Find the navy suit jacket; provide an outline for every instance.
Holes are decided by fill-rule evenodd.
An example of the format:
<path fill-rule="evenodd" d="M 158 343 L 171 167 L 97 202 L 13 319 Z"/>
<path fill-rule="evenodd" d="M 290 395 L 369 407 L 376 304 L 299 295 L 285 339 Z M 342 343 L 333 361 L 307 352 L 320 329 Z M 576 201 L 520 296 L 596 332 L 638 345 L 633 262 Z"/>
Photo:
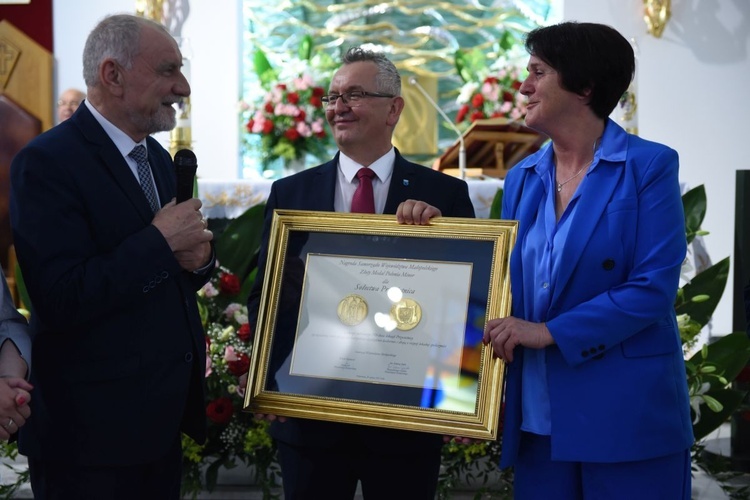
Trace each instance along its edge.
<path fill-rule="evenodd" d="M 442 447 L 442 439 L 440 435 L 347 424 L 343 424 L 295 418 L 282 423 L 274 422 L 271 427 L 272 436 L 281 441 L 300 446 L 332 446 L 347 442 L 353 447 L 364 446 L 383 451 L 403 449 L 423 449 L 429 447 L 436 449 Z M 257 319 L 266 260 L 269 233 L 274 209 L 285 209 L 324 211 L 334 211 L 334 196 L 337 179 L 338 153 L 332 161 L 276 181 L 272 186 L 265 210 L 265 222 L 257 275 L 259 279 L 255 282 L 248 300 L 250 324 L 254 326 Z M 384 212 L 388 214 L 395 214 L 399 204 L 408 199 L 424 201 L 440 209 L 444 217 L 474 217 L 474 210 L 468 192 L 468 185 L 463 181 L 406 160 L 397 152 Z"/>
<path fill-rule="evenodd" d="M 647 459 L 687 450 L 693 442 L 685 367 L 674 307 L 681 266 L 687 252 L 683 210 L 678 179 L 678 155 L 673 149 L 628 134 L 610 119 L 605 129 L 597 165 L 587 174 L 561 258 L 560 271 L 547 312 L 546 325 L 557 343 L 545 349 L 551 413 L 552 460 L 595 462 L 617 462 Z M 537 213 L 546 190 L 534 167 L 542 161 L 551 161 L 552 150 L 549 145 L 511 169 L 504 183 L 502 218 L 519 220 L 519 234 L 510 262 L 513 316 L 526 319 L 522 251 L 524 238 Z M 521 421 L 521 383 L 523 348 L 517 347 L 508 368 L 502 466 L 512 466 L 517 454 Z"/>
<path fill-rule="evenodd" d="M 138 182 L 119 151 L 84 104 L 70 119 L 35 138 L 15 157 L 11 169 L 11 218 L 16 249 L 33 307 L 31 326 L 33 339 L 32 416 L 20 433 L 20 452 L 31 457 L 100 466 L 139 464 L 164 455 L 182 429 L 198 441 L 205 439 L 204 375 L 205 369 L 205 341 L 194 294 L 209 278 L 182 270 L 163 236 L 151 223 L 153 215 Z M 151 137 L 147 139 L 149 159 L 163 206 L 175 196 L 175 173 L 169 153 Z"/>

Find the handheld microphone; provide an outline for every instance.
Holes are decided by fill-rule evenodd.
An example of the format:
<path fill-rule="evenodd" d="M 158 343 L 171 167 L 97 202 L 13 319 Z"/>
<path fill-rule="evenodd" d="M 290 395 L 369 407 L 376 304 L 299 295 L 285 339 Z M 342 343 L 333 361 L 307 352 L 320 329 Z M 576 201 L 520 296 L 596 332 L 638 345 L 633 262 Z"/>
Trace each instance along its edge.
<path fill-rule="evenodd" d="M 435 102 L 423 87 L 418 82 L 416 78 L 412 76 L 409 79 L 409 83 L 417 88 L 420 92 L 427 100 L 438 112 L 449 125 L 454 130 L 458 137 L 459 143 L 459 152 L 458 156 L 459 162 L 459 170 L 461 179 L 466 180 L 466 154 L 463 134 L 461 132 L 455 125 L 453 122 Z"/>
<path fill-rule="evenodd" d="M 197 168 L 197 159 L 194 153 L 188 149 L 181 149 L 175 154 L 174 163 L 176 178 L 176 203 L 180 203 L 193 197 L 194 180 Z"/>

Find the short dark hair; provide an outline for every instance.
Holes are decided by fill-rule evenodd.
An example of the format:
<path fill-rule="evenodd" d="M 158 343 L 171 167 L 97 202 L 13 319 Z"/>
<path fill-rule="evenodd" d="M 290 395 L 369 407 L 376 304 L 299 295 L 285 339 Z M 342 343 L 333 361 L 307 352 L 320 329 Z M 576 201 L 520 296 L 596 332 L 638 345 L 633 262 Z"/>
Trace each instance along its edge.
<path fill-rule="evenodd" d="M 633 78 L 635 70 L 635 59 L 633 47 L 619 32 L 610 26 L 594 23 L 563 22 L 551 26 L 536 28 L 527 35 L 525 42 L 526 51 L 539 58 L 558 72 L 562 87 L 571 92 L 582 95 L 586 89 L 590 89 L 590 99 L 588 104 L 598 118 L 607 119 L 628 87 Z"/>

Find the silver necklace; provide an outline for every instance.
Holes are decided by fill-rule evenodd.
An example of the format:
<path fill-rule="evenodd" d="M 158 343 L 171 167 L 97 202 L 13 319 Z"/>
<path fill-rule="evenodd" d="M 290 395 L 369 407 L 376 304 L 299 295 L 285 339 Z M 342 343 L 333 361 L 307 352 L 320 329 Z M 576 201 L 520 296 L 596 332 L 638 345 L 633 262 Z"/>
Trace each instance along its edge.
<path fill-rule="evenodd" d="M 592 153 L 592 158 L 591 162 L 587 165 L 585 165 L 578 170 L 575 174 L 564 181 L 560 182 L 556 180 L 556 186 L 557 192 L 561 192 L 564 185 L 571 181 L 575 178 L 585 169 L 591 166 L 593 163 L 596 149 L 599 139 L 594 142 Z"/>

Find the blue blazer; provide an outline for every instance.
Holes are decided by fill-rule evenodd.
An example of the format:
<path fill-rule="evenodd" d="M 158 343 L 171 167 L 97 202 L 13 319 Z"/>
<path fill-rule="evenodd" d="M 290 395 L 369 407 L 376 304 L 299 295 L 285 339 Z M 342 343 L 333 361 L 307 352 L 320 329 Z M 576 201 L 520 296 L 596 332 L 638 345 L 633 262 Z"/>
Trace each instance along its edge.
<path fill-rule="evenodd" d="M 182 430 L 201 442 L 205 436 L 204 374 L 205 370 L 205 341 L 194 294 L 209 277 L 182 271 L 164 237 L 151 223 L 153 216 L 138 182 L 126 162 L 85 104 L 68 120 L 35 138 L 15 157 L 11 169 L 11 218 L 17 254 L 34 310 L 31 318 L 33 367 L 31 381 L 35 387 L 31 402 L 32 416 L 20 432 L 20 452 L 31 457 L 100 466 L 140 464 L 164 455 Z M 147 138 L 149 159 L 163 205 L 175 196 L 175 177 L 170 155 L 153 138 Z"/>
<path fill-rule="evenodd" d="M 598 165 L 587 174 L 562 256 L 562 266 L 545 322 L 557 344 L 546 348 L 547 372 L 551 409 L 552 460 L 599 462 L 615 462 L 648 459 L 688 449 L 693 441 L 684 359 L 674 309 L 681 265 L 686 255 L 684 217 L 678 179 L 678 155 L 673 149 L 628 134 L 610 119 L 604 131 Z M 546 192 L 534 166 L 553 157 L 550 144 L 511 170 L 505 180 L 502 218 L 519 220 L 519 234 L 510 262 L 513 316 L 525 319 L 522 249 L 524 238 Z M 523 350 L 518 348 L 507 370 L 505 419 L 501 467 L 512 466 L 518 451 L 521 416 L 521 374 Z"/>
<path fill-rule="evenodd" d="M 356 448 L 364 446 L 386 452 L 406 448 L 415 449 L 439 449 L 443 444 L 441 435 L 294 418 L 282 423 L 272 422 L 271 433 L 275 439 L 299 446 L 316 446 L 325 447 L 346 443 Z M 422 200 L 440 209 L 443 216 L 460 217 L 474 217 L 474 209 L 468 193 L 468 186 L 464 181 L 407 161 L 397 152 L 384 212 L 394 215 L 399 204 L 408 199 Z M 334 211 L 334 195 L 337 181 L 338 153 L 332 161 L 273 182 L 265 210 L 265 221 L 257 274 L 258 278 L 264 276 L 269 233 L 274 209 L 288 209 L 322 211 Z M 256 324 L 262 289 L 262 279 L 256 279 L 248 300 L 248 312 L 251 326 Z"/>

